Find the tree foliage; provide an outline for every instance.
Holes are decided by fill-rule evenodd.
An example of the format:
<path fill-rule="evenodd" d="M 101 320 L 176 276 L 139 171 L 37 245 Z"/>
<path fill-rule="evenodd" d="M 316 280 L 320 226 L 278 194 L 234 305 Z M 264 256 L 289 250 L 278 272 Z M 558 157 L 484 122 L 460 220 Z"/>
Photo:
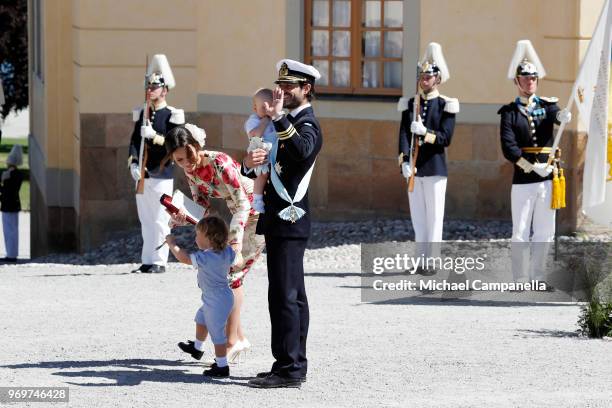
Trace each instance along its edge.
<path fill-rule="evenodd" d="M 2 81 L 5 98 L 5 103 L 0 114 L 4 119 L 12 109 L 17 111 L 27 108 L 29 103 L 28 80 L 28 35 L 27 0 L 1 0 L 0 5 L 0 77 Z"/>

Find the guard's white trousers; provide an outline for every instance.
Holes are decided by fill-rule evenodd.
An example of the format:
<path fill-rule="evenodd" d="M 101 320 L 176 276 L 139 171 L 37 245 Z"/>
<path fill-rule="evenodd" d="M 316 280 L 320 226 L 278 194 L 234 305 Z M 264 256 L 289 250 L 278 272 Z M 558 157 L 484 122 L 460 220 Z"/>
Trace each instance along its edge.
<path fill-rule="evenodd" d="M 417 244 L 417 256 L 422 255 L 430 257 L 435 257 L 440 255 L 440 243 L 442 242 L 445 199 L 445 195 L 447 183 L 447 177 L 441 176 L 426 176 L 424 177 L 415 177 L 414 188 L 413 192 L 408 193 L 412 224 L 415 232 L 415 241 Z"/>
<path fill-rule="evenodd" d="M 170 228 L 168 224 L 170 219 L 169 215 L 160 203 L 160 197 L 164 194 L 173 195 L 173 179 L 162 179 L 146 178 L 144 184 L 144 190 L 143 194 L 136 194 L 136 199 L 138 214 L 141 225 L 143 244 L 141 256 L 142 263 L 149 265 L 153 264 L 166 266 L 169 250 L 167 245 L 162 246 L 158 251 L 154 249 L 165 241 L 165 237 L 170 233 Z"/>
<path fill-rule="evenodd" d="M 551 209 L 552 181 L 548 180 L 543 182 L 524 184 L 513 184 L 511 192 L 511 206 L 513 226 L 512 245 L 512 272 L 515 280 L 527 275 L 531 279 L 544 279 L 547 256 L 555 234 L 555 210 Z M 533 235 L 530 234 L 533 229 Z"/>
<path fill-rule="evenodd" d="M 18 258 L 19 240 L 19 212 L 2 212 L 2 222 L 4 238 L 6 253 L 6 257 L 11 258 Z"/>

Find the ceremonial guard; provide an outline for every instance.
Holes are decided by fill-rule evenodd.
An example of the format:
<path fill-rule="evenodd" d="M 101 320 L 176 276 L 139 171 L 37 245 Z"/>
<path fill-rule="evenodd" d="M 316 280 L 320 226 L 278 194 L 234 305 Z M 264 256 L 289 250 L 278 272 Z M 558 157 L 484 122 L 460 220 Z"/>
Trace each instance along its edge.
<path fill-rule="evenodd" d="M 309 321 L 309 311 L 304 282 L 303 258 L 311 228 L 310 212 L 307 193 L 316 158 L 322 147 L 322 133 L 310 102 L 314 95 L 315 81 L 320 78 L 319 72 L 312 66 L 284 58 L 277 65 L 278 77 L 271 104 L 266 103 L 266 113 L 272 119 L 278 138 L 269 155 L 270 175 L 264 190 L 265 213 L 260 214 L 256 232 L 265 236 L 269 285 L 268 298 L 271 323 L 271 349 L 275 360 L 270 371 L 258 374 L 256 378 L 249 382 L 250 386 L 264 388 L 287 387 L 299 387 L 306 378 L 307 369 L 306 344 Z M 243 174 L 255 178 L 254 168 L 266 162 L 266 150 L 258 149 L 249 153 L 242 168 Z M 289 114 L 283 113 L 283 108 L 289 109 Z"/>
<path fill-rule="evenodd" d="M 170 216 L 160 204 L 159 200 L 162 194 L 173 195 L 173 161 L 165 162 L 166 152 L 164 144 L 166 132 L 177 126 L 185 123 L 183 110 L 167 106 L 166 95 L 175 85 L 175 80 L 166 56 L 162 54 L 154 55 L 147 69 L 145 80 L 145 106 L 133 112 L 134 127 L 129 148 L 128 166 L 132 177 L 136 183 L 136 199 L 138 214 L 141 225 L 143 244 L 141 256 L 142 264 L 135 272 L 152 273 L 164 273 L 168 257 L 168 247 L 165 245 L 158 248 L 159 244 L 164 242 L 166 237 L 170 232 L 169 222 Z"/>
<path fill-rule="evenodd" d="M 399 163 L 403 176 L 407 179 L 409 203 L 418 256 L 439 256 L 439 246 L 442 239 L 446 186 L 448 175 L 445 150 L 451 143 L 455 124 L 455 116 L 459 111 L 459 100 L 439 94 L 438 86 L 449 79 L 449 73 L 440 44 L 430 43 L 427 47 L 424 57 L 418 64 L 417 93 L 419 98 L 401 98 L 398 107 L 402 114 L 399 136 Z"/>
<path fill-rule="evenodd" d="M 560 110 L 557 104 L 557 98 L 536 96 L 539 79 L 544 77 L 546 73 L 530 41 L 522 40 L 517 43 L 516 49 L 508 70 L 508 79 L 513 80 L 519 94 L 514 101 L 502 107 L 498 112 L 501 116 L 500 128 L 501 146 L 505 158 L 514 164 L 514 171 L 511 195 L 511 206 L 513 227 L 512 242 L 512 268 L 515 281 L 526 275 L 531 279 L 542 279 L 548 250 L 555 233 L 555 209 L 561 206 L 558 198 L 561 194 L 560 181 L 564 182 L 564 178 L 559 166 L 559 152 L 551 152 L 554 140 L 553 125 L 571 121 L 571 113 L 565 109 Z"/>

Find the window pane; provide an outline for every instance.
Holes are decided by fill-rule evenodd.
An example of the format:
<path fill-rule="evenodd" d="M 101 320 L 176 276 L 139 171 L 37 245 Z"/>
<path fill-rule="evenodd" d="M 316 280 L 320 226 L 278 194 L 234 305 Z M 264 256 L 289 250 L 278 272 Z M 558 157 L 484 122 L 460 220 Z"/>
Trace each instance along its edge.
<path fill-rule="evenodd" d="M 363 87 L 368 88 L 372 88 L 379 87 L 379 63 L 374 61 L 367 61 L 363 63 L 363 74 L 362 83 Z"/>
<path fill-rule="evenodd" d="M 329 53 L 329 32 L 325 30 L 313 30 L 312 35 L 311 54 L 314 56 L 327 56 Z"/>
<path fill-rule="evenodd" d="M 313 65 L 319 72 L 321 74 L 321 78 L 316 81 L 316 85 L 327 86 L 329 83 L 329 62 L 325 60 L 314 60 Z"/>
<path fill-rule="evenodd" d="M 381 2 L 377 0 L 375 1 L 370 0 L 366 0 L 363 9 L 364 16 L 363 17 L 363 24 L 367 27 L 381 27 Z"/>
<path fill-rule="evenodd" d="M 332 63 L 333 78 L 332 76 L 333 85 L 339 87 L 348 87 L 350 78 L 350 66 L 349 61 L 336 61 Z"/>
<path fill-rule="evenodd" d="M 350 56 L 350 31 L 333 31 L 333 55 L 340 57 L 346 57 Z"/>
<path fill-rule="evenodd" d="M 381 32 L 377 31 L 364 32 L 364 38 L 363 55 L 366 57 L 379 57 L 381 53 L 380 48 L 381 43 L 380 42 L 381 36 L 380 38 Z"/>
<path fill-rule="evenodd" d="M 402 58 L 402 31 L 393 31 L 391 32 L 386 32 L 384 36 L 384 56 L 392 58 Z"/>
<path fill-rule="evenodd" d="M 384 62 L 384 88 L 401 88 L 402 84 L 402 66 L 401 62 Z"/>
<path fill-rule="evenodd" d="M 333 26 L 338 27 L 350 27 L 350 17 L 351 7 L 350 1 L 344 0 L 335 0 L 333 4 Z"/>
<path fill-rule="evenodd" d="M 329 26 L 329 4 L 327 0 L 313 0 L 312 25 L 314 26 Z"/>
<path fill-rule="evenodd" d="M 384 27 L 401 27 L 403 20 L 403 1 L 384 1 Z"/>

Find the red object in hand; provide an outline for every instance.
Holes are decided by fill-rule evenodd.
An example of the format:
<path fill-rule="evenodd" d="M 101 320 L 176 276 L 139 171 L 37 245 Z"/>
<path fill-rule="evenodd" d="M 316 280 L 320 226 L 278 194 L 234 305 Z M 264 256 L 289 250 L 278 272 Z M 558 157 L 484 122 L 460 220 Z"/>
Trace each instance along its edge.
<path fill-rule="evenodd" d="M 160 203 L 172 214 L 177 214 L 180 210 L 173 204 L 172 203 L 172 197 L 166 194 L 163 194 L 160 199 Z M 185 220 L 191 224 L 196 225 L 197 221 L 188 215 Z"/>

